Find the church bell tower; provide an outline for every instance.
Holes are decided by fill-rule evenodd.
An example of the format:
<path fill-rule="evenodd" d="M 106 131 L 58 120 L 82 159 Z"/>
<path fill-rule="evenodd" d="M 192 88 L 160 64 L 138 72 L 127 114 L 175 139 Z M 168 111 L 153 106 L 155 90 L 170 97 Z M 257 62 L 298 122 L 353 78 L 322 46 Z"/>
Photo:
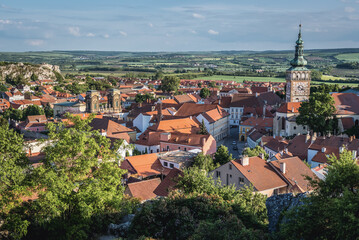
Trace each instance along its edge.
<path fill-rule="evenodd" d="M 303 43 L 301 32 L 301 25 L 300 23 L 299 28 L 298 40 L 296 41 L 295 54 L 294 59 L 290 61 L 291 66 L 286 72 L 286 102 L 298 102 L 307 101 L 309 98 L 310 90 L 311 72 L 306 68 L 307 62 L 304 58 L 303 53 Z"/>

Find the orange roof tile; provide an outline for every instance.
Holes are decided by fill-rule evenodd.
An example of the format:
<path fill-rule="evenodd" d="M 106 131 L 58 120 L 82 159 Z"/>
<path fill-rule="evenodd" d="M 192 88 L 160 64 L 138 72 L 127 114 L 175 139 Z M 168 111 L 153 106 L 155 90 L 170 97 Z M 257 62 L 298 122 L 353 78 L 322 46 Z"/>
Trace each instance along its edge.
<path fill-rule="evenodd" d="M 152 199 L 156 197 L 156 195 L 154 191 L 158 186 L 161 182 L 160 178 L 153 178 L 155 179 L 146 180 L 137 182 L 129 183 L 126 188 L 125 193 L 131 196 L 139 199 L 142 201 Z"/>
<path fill-rule="evenodd" d="M 257 191 L 262 191 L 270 189 L 278 188 L 287 186 L 287 184 L 273 169 L 269 167 L 267 161 L 258 157 L 249 157 L 249 164 L 246 166 L 241 165 L 238 160 L 232 160 L 231 163 L 246 177 L 249 182 L 251 182 Z"/>
<path fill-rule="evenodd" d="M 278 112 L 283 113 L 299 113 L 299 111 L 298 110 L 301 104 L 301 102 L 290 102 L 282 104 L 280 108 L 276 111 Z"/>

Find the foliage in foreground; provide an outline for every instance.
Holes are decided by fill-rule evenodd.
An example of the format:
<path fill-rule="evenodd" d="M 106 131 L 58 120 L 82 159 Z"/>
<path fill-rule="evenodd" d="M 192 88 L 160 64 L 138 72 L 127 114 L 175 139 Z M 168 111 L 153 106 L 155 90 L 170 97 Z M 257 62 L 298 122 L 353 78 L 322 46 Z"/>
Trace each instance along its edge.
<path fill-rule="evenodd" d="M 249 157 L 259 156 L 260 154 L 264 154 L 265 159 L 268 159 L 269 156 L 262 147 L 258 146 L 254 147 L 256 148 L 250 148 L 248 147 L 244 149 L 243 154 L 244 155 L 248 156 Z"/>
<path fill-rule="evenodd" d="M 194 167 L 184 171 L 184 175 L 178 179 L 177 186 L 180 190 L 172 192 L 168 198 L 154 201 L 144 204 L 141 210 L 136 216 L 131 226 L 131 237 L 135 238 L 141 236 L 168 239 L 265 239 L 267 236 L 264 231 L 267 221 L 266 217 L 265 196 L 257 193 L 253 194 L 253 188 L 248 187 L 238 191 L 232 186 L 223 186 L 208 176 L 206 171 Z"/>
<path fill-rule="evenodd" d="M 359 166 L 353 158 L 350 151 L 345 150 L 340 156 L 339 159 L 334 156 L 330 157 L 331 166 L 328 167 L 328 172 L 325 180 L 311 179 L 311 184 L 315 189 L 313 193 L 305 200 L 305 204 L 289 211 L 285 214 L 287 221 L 281 225 L 279 236 L 283 239 L 359 239 L 359 196 L 358 192 L 359 186 Z"/>

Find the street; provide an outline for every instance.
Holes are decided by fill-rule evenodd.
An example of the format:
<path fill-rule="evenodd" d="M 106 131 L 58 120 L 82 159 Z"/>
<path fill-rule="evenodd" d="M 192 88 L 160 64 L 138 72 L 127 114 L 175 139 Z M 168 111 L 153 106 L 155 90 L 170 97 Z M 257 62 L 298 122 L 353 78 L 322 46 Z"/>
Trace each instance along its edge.
<path fill-rule="evenodd" d="M 239 134 L 238 131 L 239 131 L 238 127 L 234 128 L 230 128 L 230 136 L 222 140 L 217 142 L 217 147 L 219 147 L 221 145 L 225 145 L 228 149 L 234 159 L 238 159 L 242 152 L 245 146 L 245 142 L 239 142 L 238 139 Z M 238 150 L 235 150 L 233 149 L 235 145 L 234 146 L 233 141 L 235 141 L 237 146 Z"/>

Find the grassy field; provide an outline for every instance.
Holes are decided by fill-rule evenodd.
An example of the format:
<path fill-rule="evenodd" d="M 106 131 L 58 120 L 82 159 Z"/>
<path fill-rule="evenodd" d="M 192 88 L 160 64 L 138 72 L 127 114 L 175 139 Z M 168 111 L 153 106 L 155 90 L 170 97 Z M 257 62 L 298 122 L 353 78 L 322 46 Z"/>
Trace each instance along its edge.
<path fill-rule="evenodd" d="M 200 77 L 194 79 L 203 80 L 217 80 L 215 81 L 222 80 L 231 81 L 242 82 L 245 80 L 259 82 L 267 82 L 271 81 L 272 82 L 285 82 L 284 78 L 264 77 L 254 77 L 236 76 L 216 75 L 212 76 L 202 77 Z M 344 86 L 348 86 L 352 87 L 354 86 L 358 86 L 358 84 L 354 83 L 333 83 L 329 81 L 327 82 L 323 82 L 311 81 L 311 85 L 320 85 L 325 83 L 326 84 L 337 84 L 341 87 Z M 323 80 L 327 80 L 331 79 L 333 80 L 340 79 L 344 79 L 330 76 L 325 76 Z"/>
<path fill-rule="evenodd" d="M 341 77 L 337 77 L 329 75 L 323 75 L 321 79 L 324 80 L 344 80 L 347 78 Z"/>
<path fill-rule="evenodd" d="M 340 54 L 335 57 L 339 60 L 346 61 L 351 61 L 349 62 L 355 61 L 359 61 L 359 53 L 348 53 L 344 54 Z"/>
<path fill-rule="evenodd" d="M 195 79 L 206 80 L 223 80 L 230 81 L 243 82 L 244 80 L 260 82 L 270 82 L 268 81 L 275 82 L 285 82 L 285 79 L 283 78 L 265 77 L 255 77 L 237 76 L 218 75 L 215 75 L 213 76 L 199 77 Z"/>

